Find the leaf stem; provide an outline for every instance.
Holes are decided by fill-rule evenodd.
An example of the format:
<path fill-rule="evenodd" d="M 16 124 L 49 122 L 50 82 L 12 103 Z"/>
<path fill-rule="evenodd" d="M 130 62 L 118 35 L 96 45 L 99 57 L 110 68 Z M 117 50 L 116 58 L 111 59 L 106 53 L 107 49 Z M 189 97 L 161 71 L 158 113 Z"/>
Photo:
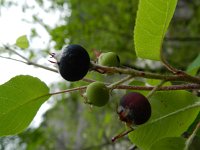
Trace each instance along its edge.
<path fill-rule="evenodd" d="M 116 82 L 114 82 L 114 83 L 109 85 L 108 88 L 111 90 L 115 88 L 119 85 L 133 78 L 133 76 L 129 75 L 124 78 Z"/>
<path fill-rule="evenodd" d="M 169 64 L 162 54 L 161 52 L 161 61 L 162 61 L 164 66 L 170 71 L 174 74 L 179 75 L 177 76 L 182 76 L 187 79 L 191 81 L 194 81 L 195 84 L 195 82 L 200 83 L 200 78 L 199 78 L 192 76 L 181 70 L 179 70 L 176 68 L 175 68 Z"/>
<path fill-rule="evenodd" d="M 151 90 L 153 91 L 150 91 L 146 97 L 149 99 L 153 94 L 154 92 L 155 94 L 156 90 L 157 90 L 167 81 L 164 80 L 162 81 L 156 86 Z"/>
<path fill-rule="evenodd" d="M 200 121 L 196 126 L 196 127 L 191 135 L 187 140 L 185 144 L 186 144 L 184 150 L 189 150 L 189 148 L 193 141 L 197 133 L 200 128 Z"/>
<path fill-rule="evenodd" d="M 170 65 L 164 57 L 162 53 L 161 54 L 161 60 L 163 64 L 168 70 L 174 74 L 176 74 L 180 71 L 179 70 Z"/>

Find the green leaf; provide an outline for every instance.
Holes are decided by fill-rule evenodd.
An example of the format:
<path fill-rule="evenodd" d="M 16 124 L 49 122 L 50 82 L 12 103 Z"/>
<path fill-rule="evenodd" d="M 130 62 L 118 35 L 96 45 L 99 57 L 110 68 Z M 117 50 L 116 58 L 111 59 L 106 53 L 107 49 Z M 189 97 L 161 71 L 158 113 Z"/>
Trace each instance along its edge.
<path fill-rule="evenodd" d="M 199 54 L 192 63 L 188 66 L 187 71 L 189 74 L 194 75 L 195 75 L 200 67 L 200 52 Z"/>
<path fill-rule="evenodd" d="M 0 86 L 0 136 L 11 135 L 17 134 L 18 133 L 22 131 L 26 128 L 27 128 L 30 123 L 33 119 L 41 105 L 50 97 L 49 90 L 45 83 L 41 81 L 37 78 L 30 76 L 21 75 L 13 78 L 7 82 Z"/>
<path fill-rule="evenodd" d="M 174 13 L 177 2 L 177 0 L 140 0 L 139 3 L 139 8 L 137 14 L 136 23 L 134 31 L 134 40 L 135 48 L 137 56 L 142 58 L 156 60 L 160 60 L 161 45 L 166 32 L 172 17 Z"/>
<path fill-rule="evenodd" d="M 150 149 L 151 150 L 183 150 L 185 146 L 185 142 L 186 140 L 184 138 L 180 137 L 166 137 L 168 138 L 164 138 L 154 143 Z"/>
<path fill-rule="evenodd" d="M 143 149 L 148 150 L 151 146 L 153 143 L 162 138 L 167 137 L 173 137 L 180 136 L 192 123 L 200 110 L 200 102 L 199 98 L 188 92 L 184 91 L 170 91 L 166 92 L 156 92 L 150 99 L 151 104 L 152 108 L 152 115 L 150 119 L 146 124 L 139 126 L 136 130 L 129 134 L 129 136 L 130 140 L 140 148 Z"/>
<path fill-rule="evenodd" d="M 20 36 L 16 41 L 16 45 L 21 48 L 24 49 L 28 48 L 29 46 L 29 42 L 26 35 L 22 35 L 24 36 Z"/>
<path fill-rule="evenodd" d="M 161 83 L 161 80 L 155 79 L 147 79 L 147 83 L 153 86 L 156 86 Z M 162 85 L 169 86 L 171 85 L 171 82 L 167 81 L 169 82 L 166 82 Z"/>
<path fill-rule="evenodd" d="M 191 134 L 192 134 L 196 127 L 196 126 L 200 120 L 200 111 L 199 113 L 194 121 L 190 126 L 186 132 L 190 135 Z M 200 139 L 200 132 L 199 130 L 196 134 L 196 137 L 197 135 Z M 200 144 L 200 143 L 199 142 L 199 144 Z"/>

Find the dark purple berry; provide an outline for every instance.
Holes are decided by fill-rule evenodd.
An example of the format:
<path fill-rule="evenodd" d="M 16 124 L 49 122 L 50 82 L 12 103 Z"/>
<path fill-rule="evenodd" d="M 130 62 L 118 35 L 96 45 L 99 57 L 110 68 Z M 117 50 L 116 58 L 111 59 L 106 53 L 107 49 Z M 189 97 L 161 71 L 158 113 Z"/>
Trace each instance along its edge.
<path fill-rule="evenodd" d="M 151 106 L 147 98 L 141 94 L 136 92 L 132 92 L 125 95 L 121 98 L 119 106 L 117 112 L 119 115 L 120 120 L 125 122 L 129 125 L 132 124 L 139 125 L 144 123 L 147 122 L 151 115 Z"/>
<path fill-rule="evenodd" d="M 87 73 L 89 69 L 90 65 L 90 58 L 87 52 L 82 46 L 74 44 L 75 45 L 70 45 L 66 47 L 63 48 L 63 51 L 59 63 L 58 61 L 59 71 L 62 77 L 68 81 L 77 81 L 82 79 Z"/>

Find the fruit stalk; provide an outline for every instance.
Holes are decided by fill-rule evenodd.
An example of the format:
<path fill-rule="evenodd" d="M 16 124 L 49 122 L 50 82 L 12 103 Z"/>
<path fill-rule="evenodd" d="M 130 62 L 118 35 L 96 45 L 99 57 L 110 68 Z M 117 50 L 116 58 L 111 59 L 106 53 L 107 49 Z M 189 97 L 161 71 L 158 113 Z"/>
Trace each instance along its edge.
<path fill-rule="evenodd" d="M 154 93 L 167 81 L 164 80 L 162 81 L 156 86 L 151 90 L 153 91 L 150 91 L 146 97 L 149 99 L 153 94 Z"/>
<path fill-rule="evenodd" d="M 108 87 L 110 90 L 114 89 L 119 85 L 133 78 L 133 76 L 129 75 L 124 78 L 116 82 L 114 82 L 114 83 L 109 85 Z"/>

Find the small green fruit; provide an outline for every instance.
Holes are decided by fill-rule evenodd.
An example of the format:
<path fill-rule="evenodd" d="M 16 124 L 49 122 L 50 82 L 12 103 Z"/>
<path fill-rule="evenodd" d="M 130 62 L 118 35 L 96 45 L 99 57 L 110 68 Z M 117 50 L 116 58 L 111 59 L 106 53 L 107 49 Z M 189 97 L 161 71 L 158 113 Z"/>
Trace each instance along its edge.
<path fill-rule="evenodd" d="M 89 84 L 86 90 L 86 94 L 88 101 L 88 103 L 92 104 L 92 105 L 100 107 L 106 105 L 109 100 L 109 89 L 105 86 L 106 85 L 100 82 L 94 82 L 90 84 Z"/>
<path fill-rule="evenodd" d="M 98 64 L 103 66 L 114 67 L 119 67 L 120 65 L 120 60 L 117 54 L 113 52 L 106 52 L 108 53 L 103 53 L 99 56 L 98 60 Z"/>

